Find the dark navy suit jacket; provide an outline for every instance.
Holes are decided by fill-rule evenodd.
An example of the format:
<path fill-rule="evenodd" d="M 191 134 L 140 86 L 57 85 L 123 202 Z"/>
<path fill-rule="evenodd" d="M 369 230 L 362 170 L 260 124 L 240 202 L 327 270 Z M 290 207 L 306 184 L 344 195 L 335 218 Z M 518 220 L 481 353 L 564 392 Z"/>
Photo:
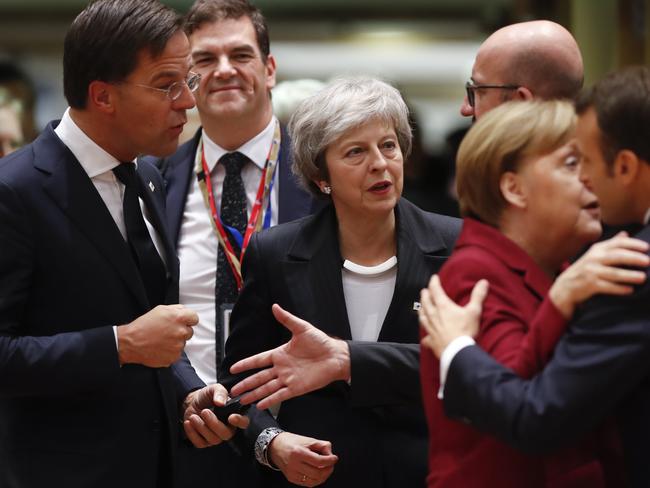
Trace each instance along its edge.
<path fill-rule="evenodd" d="M 0 487 L 39 487 L 53 484 L 71 487 L 134 487 L 155 486 L 159 461 L 171 458 L 178 434 L 178 402 L 195 384 L 196 377 L 177 377 L 171 368 L 152 369 L 137 365 L 120 366 L 112 326 L 126 323 L 151 309 L 143 284 L 129 250 L 107 208 L 81 165 L 53 131 L 55 124 L 50 124 L 35 142 L 0 161 L 0 455 Z M 168 270 L 166 304 L 178 301 L 178 263 L 164 225 L 164 200 L 162 180 L 155 167 L 143 162 L 137 168 L 142 185 L 155 187 L 143 197 L 162 241 Z M 171 482 L 173 474 L 167 466 L 166 480 Z"/>
<path fill-rule="evenodd" d="M 621 297 L 599 295 L 588 301 L 581 309 L 558 344 L 554 356 L 543 371 L 530 381 L 523 380 L 496 361 L 478 347 L 469 347 L 460 351 L 451 363 L 444 392 L 445 411 L 450 417 L 462 419 L 480 429 L 493 433 L 514 446 L 532 452 L 548 451 L 568 443 L 594 428 L 609 414 L 618 410 L 630 486 L 650 487 L 650 463 L 647 456 L 650 451 L 650 277 L 632 295 Z M 646 226 L 636 237 L 650 243 L 650 226 Z"/>

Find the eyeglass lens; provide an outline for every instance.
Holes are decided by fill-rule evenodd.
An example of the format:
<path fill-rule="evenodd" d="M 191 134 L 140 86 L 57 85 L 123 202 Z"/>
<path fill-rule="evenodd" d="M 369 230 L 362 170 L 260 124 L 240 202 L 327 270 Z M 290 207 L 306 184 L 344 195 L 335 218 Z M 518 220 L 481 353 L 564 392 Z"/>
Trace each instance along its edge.
<path fill-rule="evenodd" d="M 169 88 L 169 97 L 173 100 L 178 99 L 182 94 L 184 89 L 184 85 L 188 85 L 187 86 L 191 92 L 194 92 L 198 87 L 200 79 L 200 75 L 196 74 L 192 74 L 183 82 L 176 82 L 172 84 Z"/>

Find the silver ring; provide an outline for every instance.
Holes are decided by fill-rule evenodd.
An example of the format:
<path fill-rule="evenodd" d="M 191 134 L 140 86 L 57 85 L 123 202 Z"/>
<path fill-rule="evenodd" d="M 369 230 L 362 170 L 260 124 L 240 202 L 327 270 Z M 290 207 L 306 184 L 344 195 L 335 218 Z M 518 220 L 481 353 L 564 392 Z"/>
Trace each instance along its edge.
<path fill-rule="evenodd" d="M 305 474 L 303 474 L 301 479 L 301 483 L 304 483 L 306 481 L 307 477 Z"/>

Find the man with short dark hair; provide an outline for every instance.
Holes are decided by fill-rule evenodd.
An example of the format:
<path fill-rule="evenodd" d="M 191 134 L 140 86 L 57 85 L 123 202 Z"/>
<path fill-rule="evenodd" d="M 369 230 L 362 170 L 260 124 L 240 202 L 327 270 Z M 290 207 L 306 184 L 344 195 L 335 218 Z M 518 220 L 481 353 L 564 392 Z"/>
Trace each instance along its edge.
<path fill-rule="evenodd" d="M 0 161 L 0 401 L 0 486 L 37 488 L 54 484 L 74 488 L 175 487 L 173 463 L 178 434 L 179 406 L 184 400 L 187 436 L 199 443 L 199 432 L 211 431 L 215 441 L 232 437 L 232 429 L 219 422 L 211 411 L 201 409 L 226 400 L 226 390 L 218 385 L 206 388 L 196 375 L 178 374 L 169 367 L 178 359 L 198 317 L 178 302 L 178 263 L 164 224 L 163 180 L 152 165 L 134 160 L 142 153 L 167 155 L 175 151 L 198 78 L 189 71 L 189 43 L 176 13 L 156 0 L 97 0 L 86 7 L 71 25 L 64 44 L 64 91 L 70 107 L 59 122 L 52 122 L 34 142 Z"/>
<path fill-rule="evenodd" d="M 201 75 L 201 83 L 195 95 L 202 128 L 170 158 L 158 162 L 167 186 L 167 216 L 172 238 L 176 243 L 180 264 L 180 302 L 198 312 L 199 318 L 194 337 L 186 345 L 185 352 L 197 374 L 208 384 L 216 382 L 223 374 L 217 369 L 224 356 L 224 346 L 229 330 L 229 312 L 237 298 L 241 280 L 241 262 L 251 233 L 309 214 L 311 207 L 311 198 L 298 186 L 291 173 L 290 141 L 272 112 L 271 91 L 275 84 L 276 62 L 271 52 L 267 25 L 261 12 L 246 0 L 197 0 L 186 15 L 185 31 L 190 41 L 193 70 Z M 180 462 L 186 477 L 197 485 L 217 479 L 224 485 L 254 486 L 261 483 L 257 478 L 259 465 L 252 455 L 257 433 L 253 428 L 244 434 L 239 457 L 226 445 L 201 451 L 181 445 Z M 258 412 L 251 410 L 251 418 L 255 418 Z"/>
<path fill-rule="evenodd" d="M 470 81 L 466 83 L 467 94 L 461 107 L 461 114 L 477 119 L 483 114 L 502 103 L 510 100 L 549 99 L 572 99 L 578 94 L 583 82 L 583 65 L 580 51 L 574 38 L 565 28 L 558 24 L 547 20 L 538 20 L 508 25 L 496 31 L 485 40 L 479 49 L 474 64 Z"/>
<path fill-rule="evenodd" d="M 457 320 L 445 320 L 433 328 L 430 338 L 436 345 L 436 352 L 449 366 L 448 374 L 443 378 L 445 411 L 450 417 L 462 419 L 477 428 L 494 434 L 516 447 L 533 452 L 552 450 L 595 428 L 609 414 L 618 412 L 630 486 L 647 487 L 650 483 L 650 465 L 647 461 L 650 437 L 650 280 L 646 279 L 630 296 L 595 296 L 579 310 L 557 346 L 553 357 L 541 374 L 528 381 L 524 381 L 473 344 L 461 329 L 474 303 L 456 316 Z M 650 68 L 632 67 L 609 75 L 579 97 L 576 106 L 578 114 L 577 143 L 582 154 L 581 173 L 586 183 L 600 199 L 603 220 L 608 224 L 640 228 L 636 237 L 650 243 L 650 141 L 646 135 L 650 123 Z M 433 288 L 439 314 L 443 319 L 453 305 L 446 302 L 440 290 Z M 423 310 L 430 307 L 423 299 Z"/>

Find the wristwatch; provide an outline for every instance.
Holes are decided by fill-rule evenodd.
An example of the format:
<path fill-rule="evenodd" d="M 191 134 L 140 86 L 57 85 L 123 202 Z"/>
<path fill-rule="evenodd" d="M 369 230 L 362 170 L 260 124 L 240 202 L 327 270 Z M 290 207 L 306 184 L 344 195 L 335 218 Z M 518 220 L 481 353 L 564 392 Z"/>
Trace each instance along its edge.
<path fill-rule="evenodd" d="M 261 464 L 279 472 L 280 470 L 272 464 L 268 458 L 268 447 L 273 439 L 280 433 L 285 432 L 281 429 L 276 427 L 270 427 L 263 430 L 258 436 L 255 443 L 254 452 L 256 460 Z"/>

